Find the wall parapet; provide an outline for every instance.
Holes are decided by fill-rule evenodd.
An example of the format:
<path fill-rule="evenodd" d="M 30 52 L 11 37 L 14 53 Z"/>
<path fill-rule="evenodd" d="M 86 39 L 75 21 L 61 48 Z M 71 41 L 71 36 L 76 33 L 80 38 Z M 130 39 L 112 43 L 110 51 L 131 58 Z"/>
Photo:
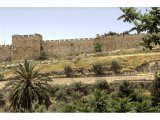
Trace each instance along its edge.
<path fill-rule="evenodd" d="M 8 48 L 12 48 L 12 45 L 0 45 L 0 49 Z"/>
<path fill-rule="evenodd" d="M 40 37 L 42 37 L 42 35 L 36 33 L 36 34 L 23 35 L 17 35 L 19 34 L 12 35 L 12 39 L 16 39 L 23 38 L 31 39 L 37 36 Z"/>
<path fill-rule="evenodd" d="M 42 42 L 51 43 L 64 42 L 74 42 L 83 41 L 94 40 L 94 38 L 76 38 L 74 39 L 66 39 L 52 40 L 45 40 Z"/>

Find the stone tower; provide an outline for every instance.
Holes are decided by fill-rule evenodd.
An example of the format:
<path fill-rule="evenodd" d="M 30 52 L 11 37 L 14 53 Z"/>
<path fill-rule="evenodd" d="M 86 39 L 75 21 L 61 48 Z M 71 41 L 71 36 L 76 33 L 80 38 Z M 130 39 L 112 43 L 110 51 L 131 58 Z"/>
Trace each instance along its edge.
<path fill-rule="evenodd" d="M 39 34 L 35 34 L 33 35 L 13 35 L 12 38 L 12 49 L 13 47 L 12 54 L 12 58 L 13 60 L 24 59 L 30 59 L 35 58 L 39 56 L 41 52 L 42 36 Z"/>

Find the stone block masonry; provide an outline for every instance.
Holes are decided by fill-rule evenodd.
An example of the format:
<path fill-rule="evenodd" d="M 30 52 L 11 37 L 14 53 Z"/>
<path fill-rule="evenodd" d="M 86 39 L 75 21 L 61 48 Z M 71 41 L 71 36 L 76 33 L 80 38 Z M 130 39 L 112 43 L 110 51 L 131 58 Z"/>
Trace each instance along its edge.
<path fill-rule="evenodd" d="M 121 36 L 123 35 L 117 36 L 102 36 L 98 35 L 94 38 L 86 38 L 72 39 L 52 40 L 43 40 L 42 36 L 39 34 L 35 34 L 31 35 L 13 35 L 12 38 L 12 45 L 1 45 L 0 48 L 0 60 L 11 60 L 30 59 L 34 59 L 38 57 L 43 52 L 44 52 L 50 57 L 60 57 L 76 55 L 83 53 L 93 53 L 94 51 L 94 45 L 92 45 L 96 42 L 98 42 L 102 44 L 102 49 L 103 53 L 105 51 L 120 49 L 136 48 L 136 47 L 140 46 L 141 41 L 142 43 L 142 37 L 145 35 L 129 35 Z"/>

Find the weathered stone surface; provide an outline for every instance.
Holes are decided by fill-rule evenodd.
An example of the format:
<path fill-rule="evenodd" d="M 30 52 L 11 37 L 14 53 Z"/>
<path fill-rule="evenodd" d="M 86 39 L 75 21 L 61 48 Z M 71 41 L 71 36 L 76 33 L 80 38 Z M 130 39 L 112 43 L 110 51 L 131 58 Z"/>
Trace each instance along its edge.
<path fill-rule="evenodd" d="M 41 54 L 39 53 L 44 52 L 51 58 L 55 58 L 58 56 L 63 57 L 67 56 L 71 56 L 83 54 L 85 53 L 86 54 L 94 52 L 94 45 L 92 45 L 96 42 L 98 42 L 102 44 L 102 51 L 105 52 L 112 50 L 118 50 L 122 49 L 135 48 L 139 46 L 142 41 L 142 37 L 145 35 L 136 35 L 116 36 L 100 36 L 93 38 L 83 38 L 75 39 L 55 40 L 44 40 L 43 42 L 42 36 L 39 34 L 35 34 L 33 35 L 13 35 L 12 38 L 12 45 L 0 45 L 0 60 L 13 60 L 28 59 L 32 59 L 36 58 Z"/>

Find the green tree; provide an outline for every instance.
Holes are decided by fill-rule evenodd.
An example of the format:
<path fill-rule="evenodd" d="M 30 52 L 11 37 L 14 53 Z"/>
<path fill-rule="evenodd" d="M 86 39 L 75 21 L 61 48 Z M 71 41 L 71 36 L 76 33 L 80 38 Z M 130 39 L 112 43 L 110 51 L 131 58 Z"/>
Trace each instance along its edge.
<path fill-rule="evenodd" d="M 158 34 L 160 31 L 160 8 L 156 7 L 152 7 L 149 11 L 148 9 L 147 12 L 143 13 L 143 14 L 135 8 L 126 7 L 124 8 L 120 8 L 123 13 L 118 19 L 118 20 L 123 19 L 124 23 L 125 22 L 133 23 L 134 25 L 135 26 L 128 31 L 130 32 L 136 30 L 138 34 L 143 32 L 147 33 L 143 38 L 143 45 L 147 48 L 152 49 L 154 45 L 160 45 L 160 35 Z"/>
<path fill-rule="evenodd" d="M 153 83 L 151 94 L 152 104 L 153 107 L 158 106 L 158 105 L 160 102 L 160 77 L 157 73 L 155 76 L 155 78 L 156 78 L 154 82 Z"/>
<path fill-rule="evenodd" d="M 102 44 L 97 42 L 95 43 L 94 44 L 94 51 L 97 52 L 102 52 Z"/>
<path fill-rule="evenodd" d="M 20 111 L 24 112 L 27 111 L 31 112 L 32 110 L 32 103 L 37 102 L 41 105 L 45 105 L 46 108 L 48 108 L 51 103 L 50 98 L 50 94 L 51 86 L 47 83 L 47 79 L 46 78 L 42 78 L 39 74 L 39 69 L 35 69 L 35 65 L 26 60 L 25 59 L 24 64 L 19 63 L 19 65 L 15 72 L 19 79 L 18 80 L 9 82 L 6 86 L 10 88 L 11 88 L 9 95 L 10 107 L 13 108 L 14 111 Z"/>
<path fill-rule="evenodd" d="M 100 90 L 99 91 L 98 89 L 94 91 L 91 95 L 88 101 L 89 104 L 91 109 L 92 109 L 93 112 L 108 112 L 107 107 L 108 105 L 107 100 L 108 96 L 106 91 Z"/>

